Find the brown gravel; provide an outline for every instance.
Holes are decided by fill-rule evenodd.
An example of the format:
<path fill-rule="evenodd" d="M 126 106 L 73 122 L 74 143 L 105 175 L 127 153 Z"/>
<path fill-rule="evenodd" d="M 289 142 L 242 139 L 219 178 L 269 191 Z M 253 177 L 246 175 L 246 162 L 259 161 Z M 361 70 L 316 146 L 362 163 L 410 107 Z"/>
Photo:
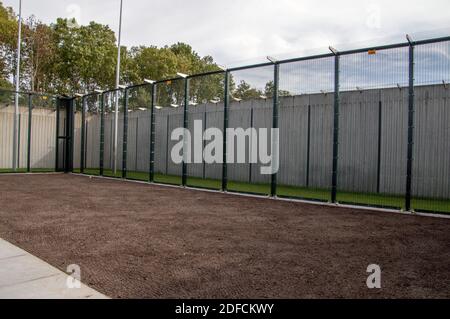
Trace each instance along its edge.
<path fill-rule="evenodd" d="M 277 201 L 118 181 L 57 174 L 53 175 L 0 175 L 0 237 L 13 243 L 64 271 L 69 264 L 81 265 L 83 282 L 109 296 L 119 298 L 371 298 L 411 297 L 426 298 L 450 298 L 450 220 Z M 382 290 L 369 290 L 366 285 L 368 264 L 379 264 L 382 269 Z"/>

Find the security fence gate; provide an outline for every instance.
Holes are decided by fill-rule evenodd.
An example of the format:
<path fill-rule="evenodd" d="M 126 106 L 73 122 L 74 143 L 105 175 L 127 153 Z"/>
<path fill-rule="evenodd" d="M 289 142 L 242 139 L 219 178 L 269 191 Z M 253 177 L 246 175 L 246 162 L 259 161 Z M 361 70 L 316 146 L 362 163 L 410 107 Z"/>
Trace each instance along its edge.
<path fill-rule="evenodd" d="M 266 63 L 179 77 L 100 93 L 97 92 L 65 101 L 71 106 L 60 108 L 44 104 L 42 113 L 33 109 L 30 154 L 38 154 L 47 148 L 51 150 L 30 163 L 37 169 L 51 169 L 48 158 L 59 159 L 53 169 L 63 168 L 86 174 L 142 180 L 151 182 L 335 203 L 399 209 L 407 211 L 450 213 L 450 107 L 449 103 L 450 61 L 450 37 L 413 42 L 409 37 L 406 43 L 340 52 L 330 47 L 332 53 L 279 61 L 272 59 Z M 2 170 L 10 170 L 11 120 L 0 110 L 2 129 Z M 21 94 L 21 133 L 18 162 L 23 168 L 25 150 L 28 115 L 27 94 Z M 227 134 L 226 129 L 242 129 L 247 144 L 243 153 L 230 163 L 228 156 L 237 152 L 236 136 Z M 261 153 L 270 154 L 277 169 L 267 175 L 260 170 L 268 164 L 260 159 Z M 47 131 L 33 123 L 45 114 Z M 214 153 L 214 162 L 205 158 L 205 153 Z M 216 137 L 213 128 L 221 129 L 222 134 Z M 266 132 L 266 140 L 261 139 L 261 132 Z M 58 140 L 47 139 L 56 134 Z M 53 132 L 56 128 L 65 134 Z M 73 153 L 72 160 L 65 160 Z"/>
<path fill-rule="evenodd" d="M 70 171 L 72 159 L 72 137 L 71 106 L 70 99 L 44 94 L 0 90 L 0 173 L 17 172 L 43 172 Z M 15 107 L 16 98 L 18 98 L 18 107 L 16 112 Z"/>

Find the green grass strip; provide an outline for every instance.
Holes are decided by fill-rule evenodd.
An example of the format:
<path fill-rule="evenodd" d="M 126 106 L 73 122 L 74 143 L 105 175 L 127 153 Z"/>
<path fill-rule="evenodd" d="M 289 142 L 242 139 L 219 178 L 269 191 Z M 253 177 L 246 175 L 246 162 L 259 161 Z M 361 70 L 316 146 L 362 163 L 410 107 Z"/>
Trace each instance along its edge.
<path fill-rule="evenodd" d="M 337 201 L 341 203 L 370 206 L 396 208 L 400 209 L 404 208 L 404 196 L 396 195 L 365 193 L 359 193 L 339 191 L 337 195 Z M 320 189 L 290 186 L 284 185 L 277 185 L 277 195 L 285 197 L 325 201 L 331 201 L 330 189 Z M 412 198 L 412 206 L 416 211 L 420 211 L 442 213 L 450 213 L 450 200 L 441 199 L 419 198 Z M 228 181 L 228 191 L 268 195 L 270 192 L 270 184 L 253 184 L 242 182 Z M 187 186 L 194 187 L 221 190 L 222 180 L 195 178 L 197 177 L 188 177 L 187 182 Z M 177 176 L 160 174 L 155 174 L 155 182 L 164 184 L 181 185 L 182 180 L 181 176 Z M 148 181 L 149 176 L 147 172 L 143 172 L 127 171 L 127 178 L 137 180 Z M 85 174 L 92 175 L 99 175 L 99 169 L 85 169 Z M 104 169 L 104 176 L 115 176 L 110 169 Z M 115 177 L 122 177 L 122 172 L 118 171 Z"/>

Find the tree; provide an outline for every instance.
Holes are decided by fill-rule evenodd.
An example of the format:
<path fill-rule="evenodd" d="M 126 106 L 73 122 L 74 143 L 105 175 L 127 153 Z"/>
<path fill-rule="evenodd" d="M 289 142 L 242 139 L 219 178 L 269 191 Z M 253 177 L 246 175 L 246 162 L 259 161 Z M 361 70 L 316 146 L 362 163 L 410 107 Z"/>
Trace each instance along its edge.
<path fill-rule="evenodd" d="M 149 78 L 154 80 L 158 80 L 175 76 L 178 64 L 176 55 L 168 48 L 162 48 L 160 49 L 155 46 L 147 47 L 143 46 L 132 47 L 129 52 L 127 59 L 129 65 L 124 71 L 124 77 L 128 84 L 133 84 L 142 83 L 145 78 Z"/>
<path fill-rule="evenodd" d="M 17 24 L 14 13 L 11 7 L 4 7 L 0 1 L 0 83 L 1 87 L 5 87 L 9 88 L 13 86 L 11 84 L 8 80 L 9 76 L 13 74 L 14 70 L 15 52 L 17 46 L 16 41 L 17 28 Z"/>
<path fill-rule="evenodd" d="M 22 58 L 24 63 L 23 70 L 22 83 L 25 83 L 24 88 L 29 82 L 29 89 L 32 91 L 51 91 L 52 74 L 51 70 L 55 59 L 56 48 L 53 41 L 53 32 L 51 28 L 39 21 L 32 15 L 27 21 L 24 30 Z"/>
<path fill-rule="evenodd" d="M 108 26 L 93 22 L 83 26 L 78 25 L 75 19 L 70 20 L 58 18 L 55 23 L 48 25 L 40 22 L 36 17 L 32 16 L 23 22 L 23 34 L 21 64 L 21 90 L 28 90 L 72 95 L 74 93 L 90 92 L 96 89 L 114 89 L 117 51 L 115 34 Z M 188 44 L 180 42 L 172 45 L 159 48 L 155 46 L 121 47 L 121 83 L 128 85 L 142 83 L 145 78 L 157 80 L 176 77 L 176 73 L 196 74 L 219 69 L 210 55 L 202 57 Z M 0 87 L 12 87 L 10 80 L 15 70 L 17 23 L 14 11 L 10 8 L 5 7 L 0 3 Z M 197 101 L 203 101 L 223 97 L 224 83 L 223 74 L 191 78 L 190 99 Z M 184 81 L 178 80 L 160 87 L 160 96 L 165 96 L 165 103 L 175 102 L 179 105 L 184 98 Z M 137 105 L 141 104 L 142 95 L 138 95 Z M 142 102 L 149 100 L 146 96 Z"/>
<path fill-rule="evenodd" d="M 266 83 L 265 88 L 264 95 L 268 97 L 268 98 L 272 98 L 273 97 L 274 89 L 274 81 L 268 81 L 270 82 Z M 288 91 L 279 89 L 278 94 L 278 95 L 282 97 L 285 96 L 291 96 L 291 93 Z"/>
<path fill-rule="evenodd" d="M 67 19 L 58 19 L 56 23 L 51 26 L 54 32 L 54 42 L 57 47 L 53 72 L 55 73 L 54 86 L 57 91 L 61 93 L 69 93 L 91 91 L 97 88 L 105 89 L 114 87 L 116 55 L 117 51 L 114 32 L 107 26 L 92 22 L 86 26 L 76 26 L 74 20 L 69 24 Z"/>
<path fill-rule="evenodd" d="M 232 95 L 236 98 L 243 99 L 252 99 L 259 98 L 263 95 L 262 91 L 259 90 L 255 88 L 252 88 L 248 83 L 243 80 L 242 80 L 235 90 L 232 91 Z"/>

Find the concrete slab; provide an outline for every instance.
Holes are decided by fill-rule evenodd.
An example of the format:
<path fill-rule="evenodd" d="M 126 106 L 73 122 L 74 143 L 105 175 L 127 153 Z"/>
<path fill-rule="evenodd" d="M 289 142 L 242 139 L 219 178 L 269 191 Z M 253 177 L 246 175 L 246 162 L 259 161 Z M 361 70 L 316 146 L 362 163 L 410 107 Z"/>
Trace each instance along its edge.
<path fill-rule="evenodd" d="M 107 297 L 83 284 L 78 288 L 69 288 L 66 283 L 69 276 L 65 273 L 23 250 L 1 239 L 0 240 L 0 299 L 84 299 L 88 298 L 95 299 L 106 299 Z"/>
<path fill-rule="evenodd" d="M 28 281 L 51 276 L 56 275 L 60 272 L 58 269 L 51 267 L 37 258 L 29 254 L 24 254 L 17 257 L 11 257 L 0 260 L 0 287 L 6 286 Z M 0 251 L 1 249 L 1 243 L 0 245 Z"/>
<path fill-rule="evenodd" d="M 26 254 L 23 252 L 18 251 L 17 247 L 5 241 L 1 242 L 0 243 L 1 247 L 0 252 L 0 260 L 7 258 L 14 257 L 24 255 Z"/>

